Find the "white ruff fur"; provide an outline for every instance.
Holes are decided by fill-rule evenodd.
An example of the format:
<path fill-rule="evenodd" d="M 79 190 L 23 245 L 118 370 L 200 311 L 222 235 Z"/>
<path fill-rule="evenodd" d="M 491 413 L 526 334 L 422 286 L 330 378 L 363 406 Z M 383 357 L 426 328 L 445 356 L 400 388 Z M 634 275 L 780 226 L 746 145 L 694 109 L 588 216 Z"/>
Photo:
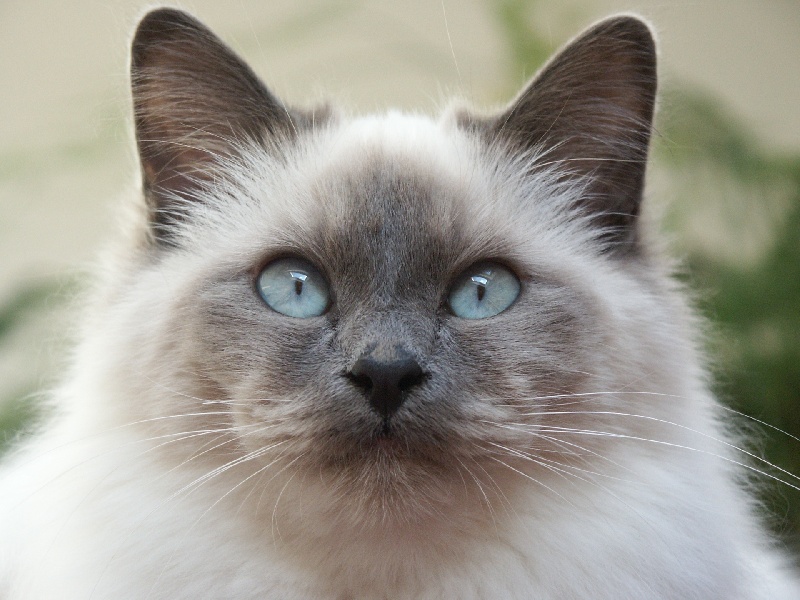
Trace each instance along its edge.
<path fill-rule="evenodd" d="M 178 234 L 178 246 L 154 261 L 143 243 L 146 217 L 132 219 L 130 240 L 109 254 L 65 385 L 53 395 L 54 420 L 8 459 L 0 472 L 0 595 L 4 600 L 195 598 L 281 600 L 572 599 L 791 600 L 800 597 L 787 563 L 770 545 L 742 483 L 752 460 L 723 426 L 722 410 L 710 394 L 698 346 L 697 325 L 668 269 L 654 257 L 635 267 L 597 251 L 597 237 L 581 212 L 566 208 L 584 193 L 586 184 L 558 181 L 554 168 L 528 169 L 549 161 L 547 151 L 527 153 L 514 163 L 500 146 L 489 151 L 457 127 L 454 112 L 438 120 L 394 113 L 362 119 L 335 119 L 298 142 L 278 161 L 270 150 L 252 146 L 226 164 L 226 177 L 202 189 L 204 196 Z M 221 376 L 215 369 L 228 353 L 208 341 L 209 329 L 235 347 L 237 335 L 209 317 L 222 294 L 210 281 L 225 281 L 262 260 L 266 248 L 313 237 L 319 220 L 347 232 L 351 195 L 341 182 L 342 173 L 356 179 L 369 156 L 402 167 L 419 181 L 437 181 L 448 191 L 433 197 L 442 230 L 457 220 L 477 253 L 500 232 L 516 263 L 535 266 L 575 315 L 579 349 L 565 349 L 562 358 L 581 374 L 560 397 L 522 395 L 525 405 L 514 412 L 484 389 L 464 399 L 478 417 L 458 425 L 459 436 L 478 440 L 447 459 L 450 471 L 440 481 L 389 459 L 339 480 L 315 459 L 314 418 L 295 416 L 312 389 L 253 408 L 253 394 L 273 394 L 252 363 Z M 531 389 L 523 373 L 514 374 L 515 356 L 498 356 L 502 389 Z M 237 314 L 246 336 L 271 309 L 257 303 Z M 493 459 L 467 458 L 470 447 L 482 442 L 499 450 Z M 537 454 L 534 431 L 550 437 Z M 366 476 L 390 479 L 384 489 Z M 537 412 L 550 414 L 540 430 Z M 342 321 L 340 333 L 357 331 Z"/>

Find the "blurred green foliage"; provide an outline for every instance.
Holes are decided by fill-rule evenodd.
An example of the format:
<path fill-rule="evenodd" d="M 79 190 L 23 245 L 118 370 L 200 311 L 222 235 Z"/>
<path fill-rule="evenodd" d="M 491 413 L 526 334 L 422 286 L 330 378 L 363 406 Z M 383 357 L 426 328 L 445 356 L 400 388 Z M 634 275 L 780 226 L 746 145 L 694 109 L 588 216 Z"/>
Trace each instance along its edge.
<path fill-rule="evenodd" d="M 39 403 L 34 401 L 39 384 L 36 373 L 30 372 L 30 379 L 19 384 L 17 388 L 12 390 L 4 389 L 5 397 L 0 398 L 0 454 L 21 434 L 32 424 L 39 411 Z M 0 349 L 10 342 L 16 329 L 24 324 L 26 319 L 37 313 L 44 311 L 49 301 L 57 291 L 57 286 L 50 282 L 41 282 L 25 286 L 14 293 L 0 306 Z"/>
<path fill-rule="evenodd" d="M 25 433 L 34 422 L 38 413 L 37 404 L 34 400 L 35 394 L 35 387 L 30 387 L 12 393 L 2 399 L 2 409 L 0 409 L 0 455 L 14 442 L 17 437 Z"/>
<path fill-rule="evenodd" d="M 688 277 L 692 286 L 705 292 L 700 301 L 701 308 L 717 327 L 718 335 L 712 346 L 718 365 L 718 394 L 734 408 L 771 426 L 762 428 L 763 454 L 768 461 L 794 474 L 800 474 L 800 306 L 800 155 L 777 155 L 765 151 L 712 101 L 684 90 L 673 92 L 682 119 L 666 120 L 664 134 L 678 150 L 658 154 L 676 173 L 704 165 L 717 169 L 742 188 L 753 187 L 761 193 L 750 199 L 749 215 L 768 212 L 773 228 L 756 260 L 747 260 L 739 264 L 706 252 L 693 252 L 688 257 Z M 780 490 L 771 485 L 765 492 L 765 499 L 774 514 L 782 516 L 775 528 L 785 531 L 792 544 L 800 550 L 800 493 L 784 486 Z M 730 198 L 721 194 L 715 201 L 724 202 Z M 736 234 L 734 230 L 729 244 L 736 245 Z M 740 228 L 748 227 L 745 219 Z M 799 485 L 797 478 L 789 483 Z M 787 475 L 775 473 L 785 480 Z"/>

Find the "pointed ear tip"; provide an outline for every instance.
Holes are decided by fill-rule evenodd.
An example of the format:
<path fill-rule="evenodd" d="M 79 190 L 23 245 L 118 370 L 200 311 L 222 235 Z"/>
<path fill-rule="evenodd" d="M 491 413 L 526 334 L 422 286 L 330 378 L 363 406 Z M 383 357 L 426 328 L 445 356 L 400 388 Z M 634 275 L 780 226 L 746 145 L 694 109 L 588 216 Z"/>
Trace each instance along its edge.
<path fill-rule="evenodd" d="M 595 24 L 591 29 L 597 32 L 601 32 L 608 35 L 618 36 L 634 40 L 643 46 L 655 49 L 656 39 L 656 35 L 653 27 L 648 20 L 638 14 L 630 13 L 623 13 L 606 18 Z"/>
<path fill-rule="evenodd" d="M 131 44 L 135 55 L 137 50 L 163 38 L 172 36 L 178 31 L 205 29 L 203 25 L 188 13 L 179 9 L 170 7 L 161 7 L 147 11 L 139 20 L 135 30 Z"/>
<path fill-rule="evenodd" d="M 156 29 L 167 26 L 178 26 L 190 23 L 195 23 L 196 19 L 186 12 L 180 9 L 166 6 L 146 10 L 138 21 L 138 29 Z"/>

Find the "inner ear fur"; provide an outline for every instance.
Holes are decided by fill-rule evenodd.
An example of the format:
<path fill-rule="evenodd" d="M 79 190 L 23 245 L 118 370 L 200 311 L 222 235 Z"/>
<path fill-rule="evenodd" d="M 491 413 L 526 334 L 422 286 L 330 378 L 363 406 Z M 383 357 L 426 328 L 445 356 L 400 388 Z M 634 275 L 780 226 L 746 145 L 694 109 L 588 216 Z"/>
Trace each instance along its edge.
<path fill-rule="evenodd" d="M 244 142 L 291 138 L 305 119 L 300 113 L 288 111 L 234 52 L 202 24 L 187 14 L 175 9 L 158 9 L 146 14 L 137 27 L 131 48 L 131 79 L 136 137 L 141 164 L 144 188 L 156 240 L 169 243 L 173 228 L 196 199 L 198 187 L 215 177 L 215 168 L 220 160 L 235 154 Z"/>
<path fill-rule="evenodd" d="M 512 103 L 497 116 L 482 119 L 462 115 L 462 123 L 481 130 L 490 144 L 500 144 L 517 154 L 540 155 L 542 163 L 554 165 L 563 178 L 580 178 L 587 187 L 580 206 L 593 217 L 606 251 L 626 255 L 638 250 L 637 220 L 642 197 L 657 85 L 655 41 L 649 27 L 637 17 L 619 16 L 599 22 L 569 43 L 547 63 Z"/>

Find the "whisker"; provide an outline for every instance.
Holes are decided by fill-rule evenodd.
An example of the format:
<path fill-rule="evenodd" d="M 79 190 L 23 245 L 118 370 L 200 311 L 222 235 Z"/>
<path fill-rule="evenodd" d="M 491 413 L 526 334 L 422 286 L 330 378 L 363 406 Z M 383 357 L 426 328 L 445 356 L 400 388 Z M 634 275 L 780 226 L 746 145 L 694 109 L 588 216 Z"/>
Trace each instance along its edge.
<path fill-rule="evenodd" d="M 498 525 L 495 514 L 494 508 L 480 481 L 477 477 L 463 462 L 460 457 L 456 456 L 455 457 L 457 461 L 472 479 L 476 485 L 488 509 L 496 530 L 497 530 Z"/>
<path fill-rule="evenodd" d="M 596 452 L 572 442 L 551 437 L 543 434 L 539 431 L 531 431 L 529 428 L 534 426 L 521 424 L 517 427 L 507 424 L 501 424 L 483 420 L 483 422 L 502 428 L 535 436 L 540 439 L 546 440 L 558 446 L 565 445 L 596 457 L 617 467 L 633 474 L 633 470 Z M 578 453 L 570 450 L 569 454 L 586 461 L 585 457 Z"/>
<path fill-rule="evenodd" d="M 564 469 L 575 468 L 568 465 L 557 465 L 551 469 L 574 486 L 578 485 L 571 479 L 577 479 L 602 491 L 628 509 L 639 518 L 659 538 L 663 539 L 660 528 L 656 527 L 651 521 L 637 509 L 631 505 L 617 494 L 607 487 L 594 480 L 593 477 L 604 477 L 614 481 L 631 482 L 618 478 L 600 473 L 577 469 L 580 471 L 593 478 L 591 479 L 572 473 Z M 532 456 L 527 453 L 511 449 L 501 445 L 496 445 L 501 449 L 506 451 L 515 456 L 532 461 L 536 464 L 548 468 L 548 466 L 542 463 L 539 459 Z"/>
<path fill-rule="evenodd" d="M 500 498 L 504 508 L 507 513 L 512 513 L 517 516 L 512 503 L 507 496 L 501 487 L 486 469 L 478 461 L 473 458 L 472 462 L 482 471 L 496 491 Z"/>
<path fill-rule="evenodd" d="M 770 462 L 754 453 L 729 442 L 685 425 L 656 417 L 631 413 L 626 413 L 614 411 L 561 411 L 547 413 L 551 415 L 569 415 L 573 414 L 588 415 L 598 415 L 622 417 L 627 417 L 656 422 L 662 424 L 669 425 L 682 430 L 688 431 L 709 440 L 742 453 L 751 458 L 799 481 L 799 476 Z M 587 430 L 583 433 L 595 435 L 603 435 L 613 437 L 626 437 L 625 434 Z M 672 444 L 661 440 L 661 444 L 670 444 L 680 448 L 680 444 Z M 699 452 L 707 453 L 722 458 L 721 456 L 701 450 L 695 449 Z M 639 439 L 632 436 L 626 436 L 630 439 Z M 531 416 L 537 413 L 532 413 L 525 416 Z"/>
<path fill-rule="evenodd" d="M 641 437 L 620 433 L 562 428 L 556 431 L 549 431 L 549 433 L 557 433 L 605 437 L 645 442 L 700 453 L 715 458 L 773 480 L 795 490 L 800 491 L 800 486 L 791 483 L 775 475 L 743 462 L 710 451 L 672 442 Z M 769 467 L 778 470 L 796 480 L 800 478 L 792 473 L 783 469 L 760 457 L 726 442 L 720 442 L 755 459 Z M 536 432 L 527 431 L 535 436 Z"/>
<path fill-rule="evenodd" d="M 214 508 L 226 498 L 251 479 L 261 473 L 280 460 L 283 454 L 279 454 L 274 460 L 258 469 L 246 477 L 227 491 L 200 514 L 182 536 L 182 540 L 186 538 L 200 521 Z M 173 561 L 177 549 L 176 548 L 165 562 L 159 574 L 154 581 L 146 598 L 151 596 L 157 585 L 167 568 Z M 264 448 L 253 453 L 257 453 Z M 263 453 L 258 453 L 260 457 Z M 178 545 L 180 548 L 183 544 Z M 274 446 L 268 448 L 274 448 Z"/>
<path fill-rule="evenodd" d="M 575 474 L 570 471 L 577 471 L 587 475 L 601 477 L 617 481 L 628 481 L 611 475 L 585 469 L 572 465 L 543 458 L 521 450 L 513 449 L 503 445 L 492 442 L 487 442 L 490 444 L 513 455 L 535 463 L 549 470 L 571 477 L 576 477 L 582 481 L 589 481 Z"/>
<path fill-rule="evenodd" d="M 773 430 L 797 442 L 800 442 L 800 438 L 788 432 L 757 418 L 727 406 L 721 405 L 720 408 L 747 419 L 757 423 L 760 425 Z"/>
<path fill-rule="evenodd" d="M 574 507 L 574 504 L 561 494 L 542 482 L 499 459 L 493 456 L 489 456 L 488 458 L 497 462 L 503 466 L 530 480 L 540 486 L 548 490 L 568 504 Z"/>
<path fill-rule="evenodd" d="M 284 492 L 295 476 L 297 471 L 294 472 L 281 489 L 276 499 L 271 518 L 271 529 L 274 540 L 276 535 L 279 540 L 280 538 L 280 531 L 277 524 L 277 514 L 279 502 Z M 304 452 L 296 457 L 272 476 L 269 481 L 273 479 L 297 461 L 304 457 L 306 453 Z"/>

